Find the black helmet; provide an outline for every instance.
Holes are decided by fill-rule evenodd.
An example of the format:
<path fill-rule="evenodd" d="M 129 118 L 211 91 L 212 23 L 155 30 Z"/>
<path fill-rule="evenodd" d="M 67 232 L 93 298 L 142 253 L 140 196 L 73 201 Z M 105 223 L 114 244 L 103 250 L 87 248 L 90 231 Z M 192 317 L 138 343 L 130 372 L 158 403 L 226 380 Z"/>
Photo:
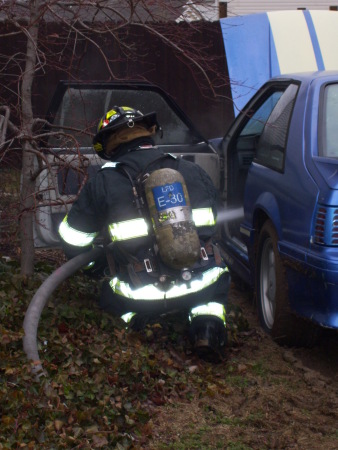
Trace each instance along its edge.
<path fill-rule="evenodd" d="M 101 119 L 98 125 L 96 134 L 93 139 L 93 146 L 98 155 L 104 159 L 110 159 L 108 155 L 105 152 L 105 142 L 108 136 L 110 136 L 125 127 L 133 128 L 135 123 L 140 122 L 148 129 L 155 126 L 155 131 L 158 131 L 160 127 L 157 121 L 156 113 L 152 112 L 144 115 L 138 110 L 125 106 L 114 106 L 113 109 L 109 110 Z"/>

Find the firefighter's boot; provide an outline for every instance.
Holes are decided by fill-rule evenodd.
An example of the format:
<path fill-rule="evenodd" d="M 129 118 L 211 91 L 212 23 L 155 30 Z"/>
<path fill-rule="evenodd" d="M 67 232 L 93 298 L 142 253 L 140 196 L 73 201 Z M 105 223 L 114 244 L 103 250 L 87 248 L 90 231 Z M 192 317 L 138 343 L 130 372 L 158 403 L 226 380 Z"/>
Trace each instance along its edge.
<path fill-rule="evenodd" d="M 202 359 L 212 362 L 220 362 L 223 358 L 223 351 L 227 341 L 227 337 L 226 328 L 223 322 L 219 318 L 212 316 L 213 317 L 203 316 L 198 316 L 192 320 L 190 327 L 190 339 L 194 352 Z"/>

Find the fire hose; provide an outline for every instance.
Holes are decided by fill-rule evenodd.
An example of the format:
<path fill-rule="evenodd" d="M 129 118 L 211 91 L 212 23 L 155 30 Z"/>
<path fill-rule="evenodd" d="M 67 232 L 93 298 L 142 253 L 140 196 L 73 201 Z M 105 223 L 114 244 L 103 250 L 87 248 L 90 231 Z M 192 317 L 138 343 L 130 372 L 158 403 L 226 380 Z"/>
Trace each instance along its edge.
<path fill-rule="evenodd" d="M 39 322 L 42 312 L 48 301 L 50 296 L 57 287 L 64 281 L 80 269 L 98 258 L 103 253 L 103 248 L 96 247 L 91 250 L 75 257 L 68 261 L 53 272 L 43 283 L 33 297 L 26 312 L 23 324 L 24 331 L 23 344 L 23 349 L 27 356 L 28 360 L 32 363 L 31 370 L 37 379 L 46 375 L 43 369 L 39 356 L 37 338 L 37 333 Z"/>

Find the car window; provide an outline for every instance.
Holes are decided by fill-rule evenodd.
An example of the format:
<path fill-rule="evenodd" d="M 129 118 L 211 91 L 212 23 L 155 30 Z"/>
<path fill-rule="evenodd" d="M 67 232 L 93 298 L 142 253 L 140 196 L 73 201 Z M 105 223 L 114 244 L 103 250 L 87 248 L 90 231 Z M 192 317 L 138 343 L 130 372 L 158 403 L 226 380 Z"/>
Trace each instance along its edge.
<path fill-rule="evenodd" d="M 321 131 L 322 141 L 320 147 L 320 154 L 325 157 L 332 158 L 338 158 L 338 88 L 338 84 L 330 84 L 325 87 L 324 93 L 323 112 L 320 116 L 322 121 Z"/>
<path fill-rule="evenodd" d="M 294 103 L 298 90 L 298 86 L 295 84 L 290 84 L 280 97 L 272 111 L 266 123 L 258 143 L 255 161 L 260 164 L 265 165 L 271 168 L 279 170 L 283 170 L 286 145 L 289 125 Z"/>
<path fill-rule="evenodd" d="M 92 139 L 92 135 L 95 134 L 98 121 L 103 116 L 105 112 L 111 109 L 116 105 L 125 106 L 131 106 L 141 111 L 145 114 L 156 110 L 158 120 L 163 130 L 163 137 L 161 138 L 160 133 L 154 137 L 156 144 L 168 145 L 185 144 L 195 144 L 200 141 L 196 136 L 180 118 L 175 113 L 160 94 L 156 92 L 147 90 L 109 89 L 80 88 L 68 87 L 64 95 L 61 103 L 54 116 L 53 125 L 60 128 L 66 134 L 59 136 L 52 136 L 49 140 L 48 145 L 54 148 L 69 147 L 69 142 L 73 140 L 73 146 L 79 145 L 81 147 L 91 147 Z M 65 136 L 68 137 L 66 145 L 64 140 Z"/>
<path fill-rule="evenodd" d="M 70 141 L 75 138 L 80 147 L 91 147 L 91 138 L 88 133 L 94 133 L 98 122 L 97 118 L 102 117 L 106 103 L 108 94 L 108 90 L 97 90 L 68 88 L 64 94 L 62 101 L 57 110 L 53 119 L 53 125 L 63 132 L 68 136 Z M 48 142 L 51 147 L 58 148 L 61 142 L 64 142 L 64 137 L 60 135 L 52 135 Z"/>
<path fill-rule="evenodd" d="M 252 116 L 245 126 L 239 136 L 261 135 L 262 131 L 267 120 L 283 92 L 284 91 L 275 91 L 258 109 Z"/>

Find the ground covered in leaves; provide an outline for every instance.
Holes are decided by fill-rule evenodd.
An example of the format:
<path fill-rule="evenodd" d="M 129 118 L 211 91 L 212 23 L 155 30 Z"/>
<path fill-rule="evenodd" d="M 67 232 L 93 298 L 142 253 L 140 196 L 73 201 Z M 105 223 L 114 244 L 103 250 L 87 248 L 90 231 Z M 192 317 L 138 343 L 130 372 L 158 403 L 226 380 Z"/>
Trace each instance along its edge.
<path fill-rule="evenodd" d="M 247 292 L 238 291 L 233 284 L 230 292 L 228 321 L 231 332 L 229 346 L 220 365 L 199 360 L 191 351 L 187 336 L 186 316 L 178 315 L 159 319 L 138 332 L 126 330 L 120 320 L 100 311 L 95 302 L 98 290 L 97 283 L 78 275 L 66 281 L 52 296 L 42 315 L 38 332 L 39 356 L 48 375 L 36 382 L 22 347 L 24 314 L 36 290 L 54 269 L 53 265 L 42 261 L 36 264 L 36 276 L 27 286 L 22 283 L 17 262 L 0 259 L 0 449 L 26 448 L 31 449 L 214 449 L 338 449 L 338 418 L 337 335 L 326 334 L 314 350 L 280 348 L 260 330 Z"/>

